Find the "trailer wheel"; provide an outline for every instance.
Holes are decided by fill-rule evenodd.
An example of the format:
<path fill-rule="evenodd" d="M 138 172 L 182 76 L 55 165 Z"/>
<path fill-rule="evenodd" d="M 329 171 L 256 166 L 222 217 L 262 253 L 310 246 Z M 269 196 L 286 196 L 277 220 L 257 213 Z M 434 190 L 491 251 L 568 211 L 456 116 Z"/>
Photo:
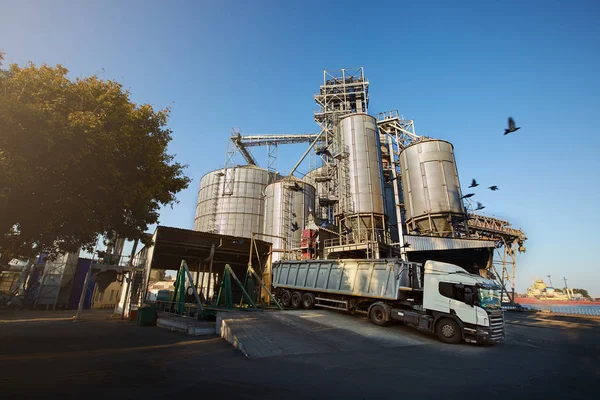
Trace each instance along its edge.
<path fill-rule="evenodd" d="M 462 337 L 461 330 L 457 322 L 452 319 L 448 318 L 443 318 L 437 322 L 436 327 L 436 333 L 439 340 L 445 343 L 453 344 L 457 344 L 462 341 Z"/>
<path fill-rule="evenodd" d="M 280 300 L 282 307 L 286 308 L 290 307 L 291 301 L 291 294 L 288 290 L 284 290 L 281 295 Z"/>
<path fill-rule="evenodd" d="M 305 293 L 302 297 L 302 307 L 305 309 L 313 309 L 315 304 L 315 296 L 311 293 Z"/>
<path fill-rule="evenodd" d="M 369 315 L 370 318 L 372 323 L 379 326 L 386 326 L 388 323 L 387 316 L 387 312 L 385 308 L 383 306 L 379 305 L 374 305 L 371 309 Z"/>
<path fill-rule="evenodd" d="M 301 293 L 296 291 L 297 292 L 293 292 L 291 296 L 291 307 L 295 309 L 298 309 L 302 307 L 302 295 Z"/>

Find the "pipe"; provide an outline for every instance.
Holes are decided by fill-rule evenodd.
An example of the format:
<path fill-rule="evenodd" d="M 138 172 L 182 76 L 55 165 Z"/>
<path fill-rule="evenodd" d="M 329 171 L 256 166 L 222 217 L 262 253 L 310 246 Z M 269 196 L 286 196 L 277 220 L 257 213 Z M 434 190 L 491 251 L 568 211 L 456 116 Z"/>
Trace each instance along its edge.
<path fill-rule="evenodd" d="M 289 176 L 293 175 L 293 174 L 305 158 L 315 145 L 320 139 L 321 137 L 325 132 L 325 130 L 321 130 L 321 131 L 315 139 L 309 146 L 300 159 L 292 169 L 289 174 Z"/>

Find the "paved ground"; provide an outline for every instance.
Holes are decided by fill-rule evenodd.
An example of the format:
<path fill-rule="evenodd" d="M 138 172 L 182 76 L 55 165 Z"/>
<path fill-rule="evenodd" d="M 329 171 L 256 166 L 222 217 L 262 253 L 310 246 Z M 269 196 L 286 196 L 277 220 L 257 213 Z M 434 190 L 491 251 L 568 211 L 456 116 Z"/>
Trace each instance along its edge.
<path fill-rule="evenodd" d="M 287 312 L 279 317 L 292 322 L 290 329 L 303 329 L 294 324 L 301 318 L 322 329 L 314 335 L 322 341 L 317 352 L 286 354 L 249 360 L 217 336 L 194 338 L 153 327 L 147 328 L 137 327 L 133 323 L 109 319 L 108 313 L 91 313 L 83 323 L 68 321 L 69 314 L 29 313 L 0 314 L 0 393 L 7 398 L 96 398 L 112 396 L 116 398 L 161 398 L 177 396 L 198 397 L 213 395 L 222 398 L 300 399 L 327 398 L 376 399 L 416 397 L 467 398 L 597 398 L 596 384 L 600 379 L 600 320 L 508 314 L 507 341 L 498 346 L 442 345 L 435 338 L 400 325 L 384 328 L 373 326 L 363 318 L 336 313 L 337 312 Z M 323 339 L 339 335 L 340 340 Z"/>

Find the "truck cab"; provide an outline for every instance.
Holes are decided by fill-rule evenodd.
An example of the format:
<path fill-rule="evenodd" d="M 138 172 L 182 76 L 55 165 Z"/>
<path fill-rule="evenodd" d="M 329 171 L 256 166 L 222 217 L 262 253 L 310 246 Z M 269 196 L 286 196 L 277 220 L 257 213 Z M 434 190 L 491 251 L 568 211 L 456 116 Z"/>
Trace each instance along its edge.
<path fill-rule="evenodd" d="M 504 324 L 503 311 L 501 307 L 501 288 L 494 282 L 477 275 L 469 273 L 462 268 L 452 264 L 434 261 L 427 261 L 424 268 L 423 291 L 423 310 L 433 318 L 433 328 L 441 340 L 447 342 L 457 342 L 463 339 L 468 342 L 477 343 L 496 343 L 504 340 Z"/>

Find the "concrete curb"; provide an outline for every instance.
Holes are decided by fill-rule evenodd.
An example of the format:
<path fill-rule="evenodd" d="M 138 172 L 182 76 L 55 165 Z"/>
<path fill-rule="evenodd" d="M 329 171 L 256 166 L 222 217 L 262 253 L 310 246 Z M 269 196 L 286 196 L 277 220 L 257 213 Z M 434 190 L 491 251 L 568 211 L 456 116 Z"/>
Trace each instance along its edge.
<path fill-rule="evenodd" d="M 165 318 L 157 318 L 157 326 L 163 328 L 173 331 L 183 333 L 189 336 L 196 336 L 211 335 L 215 334 L 215 328 L 204 327 L 190 326 L 182 321 L 175 321 L 171 319 Z"/>

